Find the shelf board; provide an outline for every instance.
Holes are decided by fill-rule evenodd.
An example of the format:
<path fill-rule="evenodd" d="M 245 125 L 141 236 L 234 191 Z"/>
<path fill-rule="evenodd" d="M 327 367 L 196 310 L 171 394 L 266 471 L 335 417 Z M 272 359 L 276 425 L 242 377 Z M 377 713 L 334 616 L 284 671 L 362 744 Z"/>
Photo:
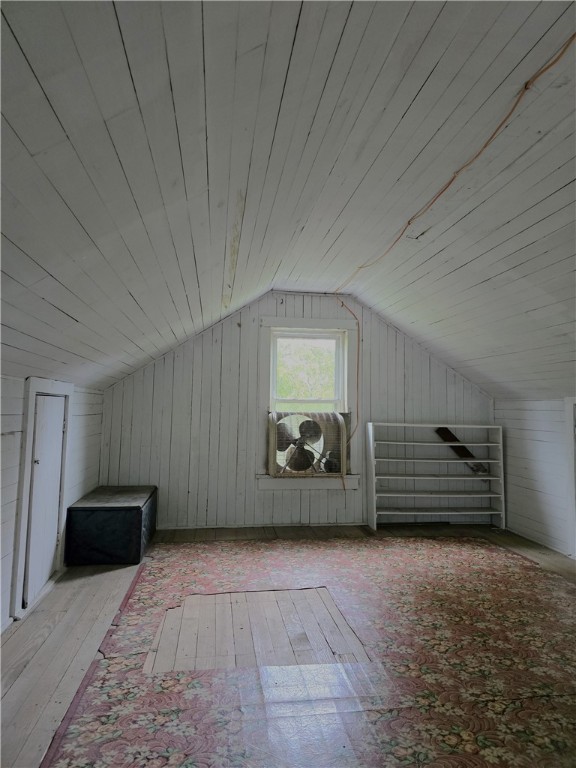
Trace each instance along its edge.
<path fill-rule="evenodd" d="M 375 457 L 375 461 L 389 461 L 400 462 L 423 463 L 433 463 L 437 464 L 450 463 L 462 463 L 466 464 L 477 463 L 500 463 L 499 459 L 482 458 L 466 459 L 438 458 L 401 457 Z"/>
<path fill-rule="evenodd" d="M 423 491 L 390 490 L 386 491 L 376 491 L 376 497 L 421 497 L 494 497 L 498 498 L 503 495 L 497 492 L 485 491 Z"/>
<path fill-rule="evenodd" d="M 497 475 L 463 474 L 459 475 L 441 474 L 415 474 L 391 473 L 385 474 L 379 473 L 375 475 L 376 480 L 380 479 L 411 480 L 435 480 L 458 481 L 462 480 L 466 481 L 471 480 L 477 481 L 481 480 L 485 481 L 494 480 L 500 481 L 502 478 Z"/>
<path fill-rule="evenodd" d="M 374 444 L 405 445 L 432 446 L 461 446 L 465 447 L 474 446 L 484 446 L 499 447 L 501 443 L 489 442 L 483 442 L 461 441 L 455 442 L 433 441 L 406 441 L 384 440 L 375 439 Z"/>
<path fill-rule="evenodd" d="M 421 508 L 416 507 L 412 508 L 378 508 L 376 511 L 377 515 L 391 514 L 394 515 L 414 515 L 423 514 L 438 515 L 442 516 L 447 515 L 476 514 L 497 515 L 501 515 L 501 510 L 484 507 L 442 508 Z"/>
<path fill-rule="evenodd" d="M 420 428 L 435 429 L 439 427 L 444 427 L 452 430 L 457 429 L 501 429 L 500 425 L 488 424 L 455 424 L 433 423 L 379 422 L 372 422 L 373 428 L 398 428 L 411 429 Z"/>

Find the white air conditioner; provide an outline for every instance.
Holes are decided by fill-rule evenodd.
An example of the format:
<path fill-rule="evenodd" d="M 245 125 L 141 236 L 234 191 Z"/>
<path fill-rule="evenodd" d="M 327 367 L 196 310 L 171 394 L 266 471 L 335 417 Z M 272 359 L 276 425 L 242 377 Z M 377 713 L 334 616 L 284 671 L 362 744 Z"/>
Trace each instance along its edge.
<path fill-rule="evenodd" d="M 292 477 L 315 476 L 344 476 L 346 472 L 346 426 L 343 417 L 336 412 L 295 413 L 291 412 L 272 412 L 269 416 L 269 474 L 273 476 Z"/>

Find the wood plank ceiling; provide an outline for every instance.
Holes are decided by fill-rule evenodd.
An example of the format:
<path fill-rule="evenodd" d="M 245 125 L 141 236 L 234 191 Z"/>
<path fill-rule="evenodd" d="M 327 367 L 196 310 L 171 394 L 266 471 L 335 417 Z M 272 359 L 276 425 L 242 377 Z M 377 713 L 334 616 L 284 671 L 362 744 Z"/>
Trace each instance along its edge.
<path fill-rule="evenodd" d="M 4 2 L 2 6 L 3 373 L 16 376 L 48 376 L 103 388 L 271 289 L 351 293 L 493 395 L 546 399 L 574 395 L 574 45 L 530 87 L 495 139 L 423 215 L 403 227 L 482 146 L 530 78 L 556 54 L 574 31 L 574 4 L 559 2 L 306 2 Z"/>

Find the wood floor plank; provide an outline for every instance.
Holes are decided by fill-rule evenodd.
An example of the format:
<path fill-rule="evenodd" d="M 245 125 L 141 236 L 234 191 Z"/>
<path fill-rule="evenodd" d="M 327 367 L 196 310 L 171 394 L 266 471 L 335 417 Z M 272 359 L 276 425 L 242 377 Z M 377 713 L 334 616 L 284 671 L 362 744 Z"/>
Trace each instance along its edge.
<path fill-rule="evenodd" d="M 236 666 L 234 656 L 210 656 L 208 657 L 197 657 L 195 665 L 195 669 L 213 669 L 232 668 Z"/>
<path fill-rule="evenodd" d="M 256 526 L 258 527 L 253 527 L 249 529 L 251 533 L 249 538 L 254 539 L 266 539 L 270 538 L 269 534 L 270 532 L 268 528 L 263 526 Z"/>
<path fill-rule="evenodd" d="M 277 529 L 272 526 L 262 526 L 262 530 L 263 538 L 267 540 L 270 540 L 278 538 L 277 533 L 276 534 Z"/>
<path fill-rule="evenodd" d="M 312 612 L 324 637 L 326 638 L 331 649 L 334 654 L 346 654 L 351 653 L 351 649 L 342 634 L 339 628 L 330 614 L 320 596 L 316 590 L 307 590 L 306 596 Z"/>
<path fill-rule="evenodd" d="M 255 653 L 253 652 L 251 653 L 237 654 L 235 658 L 235 666 L 239 668 L 242 667 L 254 667 L 258 666 Z"/>
<path fill-rule="evenodd" d="M 247 603 L 249 614 L 255 653 L 258 664 L 266 665 L 268 662 L 266 655 L 274 651 L 272 640 L 265 616 L 263 603 L 264 599 L 260 593 L 247 593 Z"/>
<path fill-rule="evenodd" d="M 172 543 L 174 540 L 174 536 L 175 530 L 156 530 L 154 537 L 154 543 Z"/>
<path fill-rule="evenodd" d="M 263 663 L 259 666 L 295 666 L 296 662 L 294 652 L 290 649 L 283 649 L 263 654 Z"/>
<path fill-rule="evenodd" d="M 284 591 L 278 601 L 278 605 L 287 631 L 291 646 L 295 653 L 300 652 L 313 652 L 312 646 L 303 626 L 293 601 L 288 591 Z"/>
<path fill-rule="evenodd" d="M 369 662 L 370 660 L 365 651 L 360 641 L 346 621 L 336 605 L 327 588 L 319 588 L 317 592 L 346 641 L 351 651 L 359 662 Z"/>
<path fill-rule="evenodd" d="M 23 639 L 20 634 L 11 637 L 2 647 L 2 658 L 1 687 L 4 696 L 21 674 L 40 648 L 66 616 L 66 611 L 51 612 L 47 610 L 31 614 L 26 635 Z"/>
<path fill-rule="evenodd" d="M 233 667 L 235 664 L 235 653 L 231 603 L 229 594 L 215 595 L 215 628 L 216 638 L 214 654 L 217 657 L 231 657 Z"/>
<path fill-rule="evenodd" d="M 171 543 L 189 543 L 197 540 L 197 530 L 177 529 L 173 531 L 170 540 Z"/>
<path fill-rule="evenodd" d="M 67 672 L 60 680 L 56 688 L 38 718 L 35 729 L 29 734 L 15 761 L 15 766 L 28 766 L 35 765 L 39 755 L 43 755 L 50 741 L 46 734 L 53 733 L 57 729 L 66 713 L 68 707 L 90 666 L 96 657 L 100 640 L 108 629 L 116 611 L 118 601 L 122 598 L 124 589 L 117 584 L 114 586 L 110 585 L 108 596 L 96 621 L 92 626 L 85 640 L 78 648 L 77 652 L 71 660 Z M 44 684 L 49 682 L 45 679 Z"/>
<path fill-rule="evenodd" d="M 103 580 L 98 575 L 93 579 L 79 586 L 71 602 L 65 618 L 55 629 L 11 688 L 2 698 L 2 724 L 10 723 L 17 715 L 18 707 L 36 687 L 39 678 L 50 665 L 64 644 L 69 645 L 71 635 L 83 621 L 92 604 L 93 600 L 100 600 L 100 589 Z"/>
<path fill-rule="evenodd" d="M 212 656 L 213 657 L 196 657 L 194 664 L 195 664 L 195 669 L 216 669 L 216 658 Z"/>
<path fill-rule="evenodd" d="M 213 541 L 215 538 L 215 529 L 211 528 L 202 528 L 196 530 L 196 541 Z"/>
<path fill-rule="evenodd" d="M 19 629 L 18 625 L 23 623 L 22 622 L 12 620 L 12 623 L 3 630 L 1 637 L 1 641 L 0 646 L 3 647 L 8 641 Z"/>
<path fill-rule="evenodd" d="M 311 649 L 309 650 L 295 650 L 294 652 L 296 660 L 298 665 L 303 665 L 316 664 L 320 663 L 315 651 Z"/>
<path fill-rule="evenodd" d="M 252 635 L 249 612 L 245 596 L 242 592 L 232 595 L 231 604 L 233 631 L 235 656 L 238 666 L 248 666 L 247 659 L 252 656 L 255 661 L 254 643 Z M 242 664 L 238 663 L 241 659 Z"/>
<path fill-rule="evenodd" d="M 274 590 L 240 593 L 225 593 L 189 596 L 180 609 L 169 609 L 146 661 L 145 670 L 159 673 L 173 670 L 189 670 L 197 668 L 232 668 L 236 666 L 287 666 L 316 663 L 336 663 L 340 661 L 369 661 L 361 645 L 335 604 L 326 588 L 295 590 Z M 174 645 L 177 636 L 176 650 Z"/>
<path fill-rule="evenodd" d="M 349 653 L 345 654 L 335 654 L 336 661 L 339 663 L 355 663 L 359 662 L 359 660 L 354 653 Z"/>
<path fill-rule="evenodd" d="M 334 658 L 329 645 L 314 615 L 314 612 L 307 601 L 294 594 L 299 590 L 289 590 L 303 627 L 316 654 L 320 663 L 334 663 Z"/>
<path fill-rule="evenodd" d="M 68 572 L 65 571 L 62 575 L 53 585 L 52 589 L 46 592 L 36 607 L 21 620 L 14 621 L 6 631 L 2 633 L 2 654 L 6 650 L 5 646 L 9 643 L 10 638 L 19 631 L 21 636 L 28 633 L 28 629 L 24 632 L 22 631 L 24 627 L 28 627 L 30 622 L 35 623 L 38 619 L 38 614 L 45 611 L 50 612 L 68 611 L 70 608 L 70 600 L 69 579 Z M 103 570 L 93 566 L 84 566 L 82 575 L 89 579 L 92 575 L 96 576 Z"/>
<path fill-rule="evenodd" d="M 197 658 L 207 659 L 213 656 L 216 636 L 215 617 L 215 603 L 213 595 L 208 595 L 201 601 L 199 615 L 199 624 L 197 646 Z"/>
<path fill-rule="evenodd" d="M 153 672 L 155 674 L 171 671 L 174 667 L 178 642 L 182 620 L 183 606 L 167 610 L 164 620 L 160 640 L 154 661 Z"/>
<path fill-rule="evenodd" d="M 309 539 L 315 538 L 310 528 L 305 526 L 276 526 L 277 537 L 280 539 L 292 540 Z"/>
<path fill-rule="evenodd" d="M 31 729 L 42 721 L 46 709 L 48 720 L 53 707 L 63 706 L 62 716 L 73 696 L 96 652 L 112 620 L 129 582 L 118 578 L 114 572 L 96 574 L 83 588 L 76 588 L 77 600 L 71 600 L 72 607 L 66 618 L 47 640 L 3 699 L 2 706 L 3 733 L 2 746 L 2 765 L 13 765 L 31 737 Z M 65 696 L 56 700 L 56 691 L 64 689 Z"/>
<path fill-rule="evenodd" d="M 291 646 L 290 639 L 277 602 L 279 593 L 274 592 L 272 600 L 267 601 L 264 605 L 264 613 L 274 648 L 277 651 L 291 650 Z"/>
<path fill-rule="evenodd" d="M 199 629 L 201 595 L 193 595 L 188 597 L 184 600 L 181 625 L 174 665 L 174 669 L 181 670 L 194 669 L 197 652 L 198 633 Z"/>
<path fill-rule="evenodd" d="M 165 616 L 163 616 L 157 629 L 156 634 L 146 660 L 143 667 L 143 674 L 150 674 L 153 672 L 153 668 L 161 638 L 165 619 Z"/>
<path fill-rule="evenodd" d="M 244 539 L 244 535 L 242 529 L 236 528 L 228 528 L 222 527 L 215 529 L 215 540 L 218 541 L 229 541 L 227 540 L 235 541 Z"/>
<path fill-rule="evenodd" d="M 97 566 L 83 566 L 63 572 L 60 578 L 55 582 L 53 588 L 47 592 L 36 607 L 21 620 L 15 621 L 2 633 L 1 640 L 2 653 L 4 658 L 5 647 L 13 636 L 18 633 L 22 637 L 28 632 L 29 623 L 38 621 L 38 614 L 42 612 L 50 612 L 67 611 L 71 608 L 70 570 L 76 571 L 76 580 L 80 577 L 84 580 L 88 580 L 102 572 L 102 568 Z"/>

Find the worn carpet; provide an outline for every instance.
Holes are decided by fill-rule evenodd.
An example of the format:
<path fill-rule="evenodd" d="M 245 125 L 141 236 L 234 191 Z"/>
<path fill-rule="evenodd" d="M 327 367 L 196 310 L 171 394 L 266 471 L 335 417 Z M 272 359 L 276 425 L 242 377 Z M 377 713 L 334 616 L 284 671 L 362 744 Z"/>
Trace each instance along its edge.
<path fill-rule="evenodd" d="M 431 539 L 415 538 L 244 541 L 154 545 L 102 646 L 103 659 L 94 662 L 42 764 L 42 768 L 368 768 L 391 766 L 565 768 L 576 765 L 576 588 L 558 576 L 544 572 L 533 562 L 478 539 Z M 316 664 L 144 674 L 143 667 L 165 609 L 181 605 L 187 595 L 242 591 L 297 589 L 325 585 L 372 661 L 368 663 Z"/>

